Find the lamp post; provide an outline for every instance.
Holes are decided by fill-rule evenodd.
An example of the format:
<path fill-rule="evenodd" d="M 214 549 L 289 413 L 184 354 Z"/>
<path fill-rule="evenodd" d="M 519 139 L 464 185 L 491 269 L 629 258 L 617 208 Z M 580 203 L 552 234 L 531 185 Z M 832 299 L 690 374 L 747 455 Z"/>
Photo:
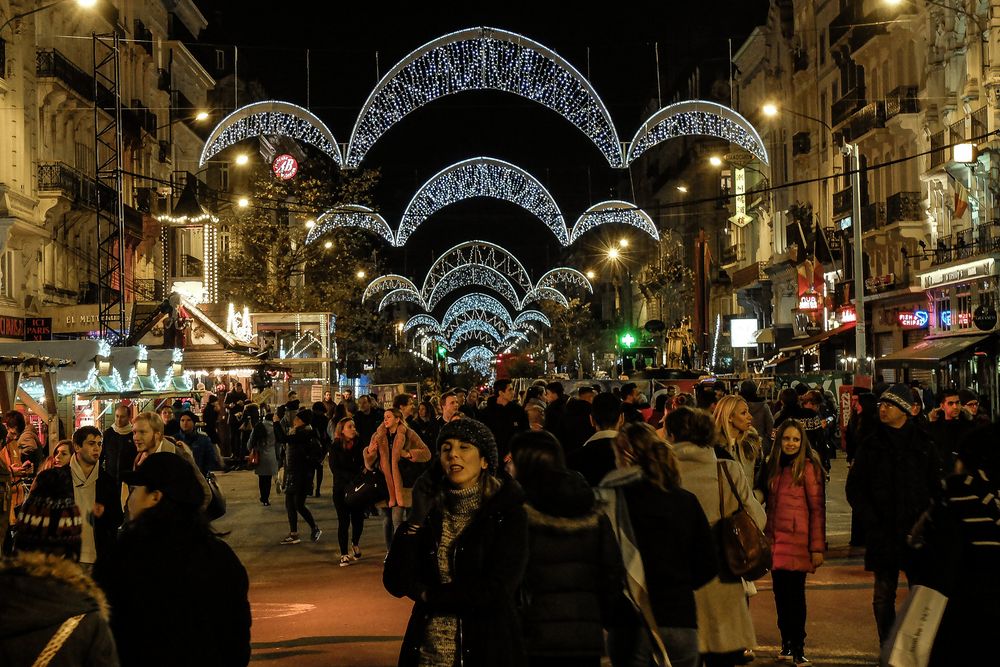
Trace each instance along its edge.
<path fill-rule="evenodd" d="M 852 211 L 853 264 L 855 291 L 855 311 L 856 315 L 855 338 L 857 365 L 856 375 L 868 375 L 867 353 L 866 344 L 866 322 L 864 300 L 864 289 L 861 212 L 861 189 L 860 156 L 857 144 L 845 144 L 844 149 L 845 154 L 849 156 L 851 168 Z"/>

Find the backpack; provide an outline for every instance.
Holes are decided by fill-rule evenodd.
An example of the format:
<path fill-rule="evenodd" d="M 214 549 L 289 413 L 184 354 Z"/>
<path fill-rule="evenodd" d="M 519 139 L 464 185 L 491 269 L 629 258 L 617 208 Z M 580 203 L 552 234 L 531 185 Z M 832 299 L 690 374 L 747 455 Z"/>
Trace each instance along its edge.
<path fill-rule="evenodd" d="M 315 433 L 307 442 L 305 449 L 305 455 L 310 464 L 316 466 L 321 465 L 325 456 L 325 452 L 323 447 Z"/>

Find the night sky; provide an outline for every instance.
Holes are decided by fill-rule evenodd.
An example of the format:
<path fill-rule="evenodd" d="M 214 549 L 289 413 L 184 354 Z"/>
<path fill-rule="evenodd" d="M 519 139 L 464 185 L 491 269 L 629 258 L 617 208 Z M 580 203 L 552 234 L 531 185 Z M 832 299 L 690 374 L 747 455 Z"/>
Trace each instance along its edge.
<path fill-rule="evenodd" d="M 657 95 L 655 44 L 659 44 L 660 78 L 665 105 L 675 84 L 682 83 L 695 63 L 726 63 L 731 38 L 734 52 L 753 28 L 766 20 L 767 0 L 741 3 L 719 2 L 691 6 L 672 3 L 609 3 L 604 14 L 580 12 L 577 5 L 565 12 L 537 11 L 544 3 L 504 3 L 502 8 L 484 9 L 472 4 L 454 5 L 425 3 L 394 14 L 395 4 L 368 2 L 341 4 L 286 2 L 287 12 L 274 13 L 275 2 L 226 2 L 195 0 L 212 24 L 212 39 L 225 46 L 239 44 L 239 75 L 261 81 L 271 97 L 306 105 L 327 123 L 340 143 L 348 140 L 359 109 L 379 78 L 409 52 L 447 32 L 484 25 L 520 33 L 554 50 L 588 77 L 610 111 L 621 139 L 628 142 L 647 115 L 642 110 Z M 513 163 L 535 175 L 552 193 L 570 227 L 588 206 L 611 197 L 627 172 L 611 169 L 593 143 L 569 122 L 542 106 L 506 93 L 472 92 L 445 97 L 412 113 L 382 136 L 361 165 L 381 168 L 383 176 L 375 197 L 380 211 L 394 228 L 411 196 L 431 176 L 456 161 L 478 156 L 498 157 Z M 518 255 L 536 278 L 562 257 L 562 247 L 540 221 L 511 203 L 477 199 L 450 206 L 423 224 L 411 238 L 406 250 L 389 251 L 395 270 L 422 278 L 433 257 L 460 241 L 477 238 L 499 243 Z M 308 48 L 311 74 L 307 101 L 306 52 Z"/>

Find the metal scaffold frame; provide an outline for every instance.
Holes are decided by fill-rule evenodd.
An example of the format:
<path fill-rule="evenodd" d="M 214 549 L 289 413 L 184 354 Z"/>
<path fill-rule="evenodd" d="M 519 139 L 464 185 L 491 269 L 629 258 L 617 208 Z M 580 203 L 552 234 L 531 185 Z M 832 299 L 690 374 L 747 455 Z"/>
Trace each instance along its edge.
<path fill-rule="evenodd" d="M 99 329 L 103 339 L 120 342 L 125 336 L 124 251 L 125 226 L 122 171 L 123 140 L 122 135 L 122 109 L 120 91 L 120 41 L 118 33 L 100 34 L 93 33 L 94 82 L 95 176 L 97 183 L 97 229 L 98 241 L 97 256 Z"/>

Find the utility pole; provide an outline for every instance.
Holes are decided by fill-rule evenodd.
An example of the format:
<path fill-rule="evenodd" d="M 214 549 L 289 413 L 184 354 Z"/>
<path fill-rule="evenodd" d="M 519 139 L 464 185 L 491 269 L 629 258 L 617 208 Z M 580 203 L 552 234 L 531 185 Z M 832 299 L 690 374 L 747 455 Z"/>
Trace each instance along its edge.
<path fill-rule="evenodd" d="M 859 148 L 857 144 L 845 144 L 844 150 L 850 157 L 852 198 L 853 202 L 852 211 L 853 263 L 855 290 L 855 305 L 856 315 L 855 338 L 856 347 L 855 356 L 857 360 L 855 374 L 863 376 L 869 375 L 867 359 L 863 263 L 861 206 L 861 181 Z"/>

